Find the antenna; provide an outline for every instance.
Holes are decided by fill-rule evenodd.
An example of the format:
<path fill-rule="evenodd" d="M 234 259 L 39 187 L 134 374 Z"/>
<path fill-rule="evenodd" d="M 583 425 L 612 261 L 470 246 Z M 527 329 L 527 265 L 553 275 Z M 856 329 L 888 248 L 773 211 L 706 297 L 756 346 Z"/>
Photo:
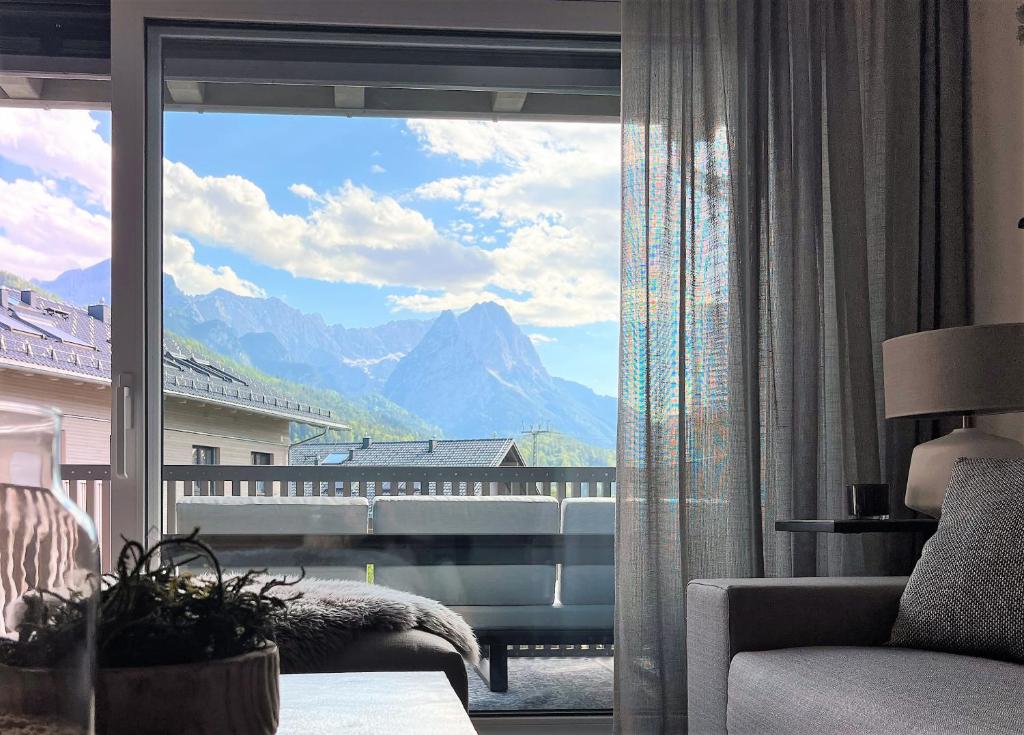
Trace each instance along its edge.
<path fill-rule="evenodd" d="M 536 425 L 526 428 L 521 431 L 521 435 L 526 436 L 531 436 L 532 444 L 530 459 L 530 464 L 536 467 L 537 453 L 537 447 L 538 437 L 545 434 L 558 434 L 562 433 L 551 429 L 549 424 L 545 429 L 540 423 Z"/>

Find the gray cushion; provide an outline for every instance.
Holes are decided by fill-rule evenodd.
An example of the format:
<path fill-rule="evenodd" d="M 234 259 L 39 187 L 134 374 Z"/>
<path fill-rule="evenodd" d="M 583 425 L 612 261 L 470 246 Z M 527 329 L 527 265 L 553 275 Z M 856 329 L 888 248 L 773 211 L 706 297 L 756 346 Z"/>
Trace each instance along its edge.
<path fill-rule="evenodd" d="M 450 609 L 462 616 L 478 635 L 485 633 L 489 630 L 517 628 L 540 629 L 561 629 L 612 630 L 614 623 L 614 605 L 585 605 L 563 606 L 557 605 L 516 606 L 451 606 Z"/>
<path fill-rule="evenodd" d="M 938 528 L 926 544 L 904 592 L 890 642 L 895 645 L 971 654 L 1024 662 L 1024 459 L 958 459 L 954 466 Z"/>
<path fill-rule="evenodd" d="M 732 661 L 729 676 L 727 726 L 730 735 L 748 733 L 790 735 L 832 733 L 887 734 L 1020 733 L 1024 715 L 1024 666 L 946 653 L 876 647 L 807 647 L 736 654 Z"/>
<path fill-rule="evenodd" d="M 586 559 L 570 553 L 561 568 L 559 588 L 559 600 L 566 605 L 614 605 L 614 565 L 588 565 Z M 563 534 L 613 534 L 615 527 L 615 500 L 611 498 L 571 498 L 562 501 L 561 516 L 561 530 Z"/>
<path fill-rule="evenodd" d="M 878 646 L 887 640 L 907 578 L 853 577 L 837 578 L 813 577 L 809 578 L 724 579 L 693 580 L 687 587 L 686 644 L 689 727 L 693 733 L 725 733 L 729 668 L 734 655 L 740 652 L 804 646 Z"/>
<path fill-rule="evenodd" d="M 390 496 L 375 498 L 373 508 L 374 532 L 388 534 L 506 534 L 557 533 L 559 521 L 558 501 L 549 497 L 528 497 Z M 397 558 L 394 564 L 375 564 L 374 579 L 376 583 L 428 597 L 449 605 L 551 605 L 554 599 L 555 565 L 453 565 L 409 566 Z"/>
<path fill-rule="evenodd" d="M 361 497 L 256 497 L 234 496 L 185 496 L 176 502 L 177 528 L 180 532 L 188 532 L 197 527 L 204 533 L 213 534 L 366 534 L 368 519 L 368 500 Z"/>
<path fill-rule="evenodd" d="M 367 534 L 369 504 L 365 497 L 280 497 L 224 496 L 185 496 L 176 502 L 177 529 L 181 532 L 188 532 L 197 527 L 205 534 L 316 534 Z M 330 579 L 366 580 L 366 570 L 364 566 L 305 566 L 306 576 Z M 220 555 L 231 572 L 264 567 L 258 552 Z M 275 576 L 299 576 L 300 566 L 272 566 L 267 572 Z"/>

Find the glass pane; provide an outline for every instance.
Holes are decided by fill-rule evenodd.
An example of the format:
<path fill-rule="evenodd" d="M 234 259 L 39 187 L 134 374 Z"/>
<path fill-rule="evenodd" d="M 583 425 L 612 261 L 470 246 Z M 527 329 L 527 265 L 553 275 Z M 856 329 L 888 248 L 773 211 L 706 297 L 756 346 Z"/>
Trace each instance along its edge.
<path fill-rule="evenodd" d="M 63 413 L 59 455 L 65 487 L 72 500 L 94 517 L 103 545 L 104 562 L 109 563 L 109 525 L 103 513 L 109 499 L 111 402 L 110 213 L 110 113 L 105 111 L 0 107 L 0 360 L 0 399 L 58 408 Z"/>
<path fill-rule="evenodd" d="M 502 657 L 509 655 L 507 691 L 491 691 L 476 671 L 469 671 L 471 710 L 610 709 L 612 704 L 612 569 L 610 555 L 597 559 L 560 539 L 586 534 L 603 537 L 610 551 L 613 531 L 618 337 L 619 133 L 617 123 L 573 120 L 569 108 L 519 90 L 421 88 L 416 113 L 385 111 L 385 101 L 416 91 L 389 79 L 388 86 L 338 84 L 258 90 L 263 102 L 242 114 L 231 104 L 255 93 L 242 80 L 191 82 L 177 71 L 197 67 L 168 62 L 163 114 L 164 450 L 167 529 L 254 537 L 249 557 L 281 573 L 299 566 L 266 550 L 267 534 L 318 536 L 319 549 L 330 548 L 330 536 L 377 538 L 418 535 L 439 552 L 390 547 L 370 562 L 323 560 L 308 572 L 331 578 L 363 580 L 436 599 L 462 614 L 489 648 L 492 682 L 498 690 Z M 454 564 L 448 556 L 454 535 L 473 537 L 470 546 L 486 550 L 496 537 L 529 535 L 567 556 L 526 559 L 521 548 L 498 549 L 508 558 Z M 487 636 L 509 627 L 523 632 L 506 640 Z M 529 113 L 543 105 L 559 114 Z"/>

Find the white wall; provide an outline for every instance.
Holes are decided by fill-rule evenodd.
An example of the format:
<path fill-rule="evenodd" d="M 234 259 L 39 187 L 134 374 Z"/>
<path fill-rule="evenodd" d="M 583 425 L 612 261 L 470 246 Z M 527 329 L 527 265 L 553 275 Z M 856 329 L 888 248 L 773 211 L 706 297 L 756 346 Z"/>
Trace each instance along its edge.
<path fill-rule="evenodd" d="M 972 156 L 973 182 L 974 310 L 976 323 L 1024 322 L 1024 230 L 1017 229 L 1017 222 L 1024 214 L 1024 47 L 1016 41 L 1017 25 L 1014 14 L 1021 0 L 970 0 L 972 111 Z M 984 417 L 979 423 L 983 428 L 1024 441 L 1024 414 Z"/>

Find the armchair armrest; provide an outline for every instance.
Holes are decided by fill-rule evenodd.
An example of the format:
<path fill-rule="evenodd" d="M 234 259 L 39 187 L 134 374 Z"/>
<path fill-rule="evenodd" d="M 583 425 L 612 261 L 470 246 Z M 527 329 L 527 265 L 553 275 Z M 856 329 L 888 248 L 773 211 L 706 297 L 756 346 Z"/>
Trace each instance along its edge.
<path fill-rule="evenodd" d="M 807 646 L 834 645 L 878 646 L 888 639 L 907 577 L 811 577 L 803 578 L 720 579 L 691 581 L 687 589 L 687 670 L 689 731 L 693 733 L 725 733 L 729 667 L 733 656 L 740 652 Z"/>

